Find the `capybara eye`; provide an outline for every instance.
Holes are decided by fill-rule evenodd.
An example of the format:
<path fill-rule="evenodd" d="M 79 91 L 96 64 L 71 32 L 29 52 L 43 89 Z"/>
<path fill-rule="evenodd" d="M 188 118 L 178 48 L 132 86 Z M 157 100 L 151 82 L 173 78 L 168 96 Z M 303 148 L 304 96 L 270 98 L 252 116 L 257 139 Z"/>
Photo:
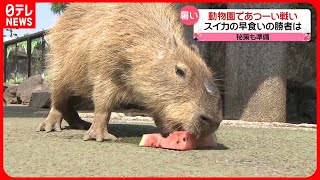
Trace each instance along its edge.
<path fill-rule="evenodd" d="M 185 73 L 181 68 L 177 67 L 176 68 L 176 74 L 181 77 L 185 77 Z"/>

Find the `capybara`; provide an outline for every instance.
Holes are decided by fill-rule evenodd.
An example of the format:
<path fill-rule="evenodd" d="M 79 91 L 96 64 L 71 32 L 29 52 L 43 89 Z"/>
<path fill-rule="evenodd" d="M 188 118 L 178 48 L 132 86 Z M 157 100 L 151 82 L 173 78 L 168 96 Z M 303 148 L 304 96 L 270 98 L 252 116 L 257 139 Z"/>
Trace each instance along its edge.
<path fill-rule="evenodd" d="M 50 46 L 49 69 L 52 79 L 52 107 L 46 120 L 38 126 L 37 131 L 61 131 L 61 122 L 64 118 L 73 129 L 90 129 L 84 134 L 83 140 L 94 139 L 98 141 L 118 139 L 107 131 L 107 127 L 112 110 L 129 103 L 140 104 L 153 117 L 156 124 L 163 132 L 169 133 L 176 130 L 186 130 L 199 137 L 207 135 L 217 130 L 222 120 L 221 100 L 219 91 L 214 81 L 212 72 L 207 66 L 194 46 L 187 44 L 183 36 L 183 29 L 175 5 L 167 3 L 85 3 L 69 5 L 52 29 L 47 33 Z M 94 105 L 94 116 L 92 125 L 85 121 L 81 120 L 73 105 L 75 96 L 92 98 Z"/>

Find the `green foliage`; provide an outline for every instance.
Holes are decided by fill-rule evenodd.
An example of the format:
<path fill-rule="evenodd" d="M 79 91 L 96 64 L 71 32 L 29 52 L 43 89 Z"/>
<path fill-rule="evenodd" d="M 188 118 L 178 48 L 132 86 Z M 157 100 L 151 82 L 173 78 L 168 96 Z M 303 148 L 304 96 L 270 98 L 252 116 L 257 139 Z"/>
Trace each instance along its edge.
<path fill-rule="evenodd" d="M 22 82 L 27 76 L 28 69 L 27 66 L 27 58 L 26 60 L 27 54 L 27 41 L 23 41 L 18 43 L 17 44 L 18 49 L 16 49 L 16 45 L 15 44 L 8 46 L 6 50 L 7 52 L 7 66 L 6 71 L 8 80 L 6 82 L 9 84 L 18 84 Z M 43 41 L 42 43 L 42 38 L 36 38 L 38 39 L 33 39 L 31 42 L 31 58 L 32 63 L 31 68 L 31 74 L 42 74 L 45 68 L 47 48 L 42 49 Z M 17 55 L 15 55 L 15 51 L 17 51 Z"/>
<path fill-rule="evenodd" d="M 34 49 L 35 49 L 39 48 L 42 44 L 42 42 L 40 38 L 36 38 L 38 39 L 33 39 L 31 43 L 31 53 L 33 53 Z M 15 45 L 11 45 L 7 47 L 7 58 L 8 58 L 11 52 L 14 51 L 15 51 Z M 19 42 L 17 45 L 22 48 L 26 51 L 27 51 L 27 41 L 21 41 L 23 42 Z"/>
<path fill-rule="evenodd" d="M 10 52 L 15 50 L 15 45 L 11 45 L 7 47 L 7 59 L 9 57 L 10 53 Z"/>
<path fill-rule="evenodd" d="M 43 76 L 42 76 L 44 80 L 50 81 L 52 77 L 51 77 L 50 73 L 49 75 L 47 71 L 46 70 L 43 74 Z"/>
<path fill-rule="evenodd" d="M 6 80 L 6 84 L 11 85 L 19 84 L 25 80 L 26 78 L 27 77 L 22 77 L 22 76 L 18 74 L 17 76 L 11 79 Z"/>
<path fill-rule="evenodd" d="M 51 11 L 55 14 L 59 15 L 62 14 L 65 9 L 69 3 L 51 3 Z"/>

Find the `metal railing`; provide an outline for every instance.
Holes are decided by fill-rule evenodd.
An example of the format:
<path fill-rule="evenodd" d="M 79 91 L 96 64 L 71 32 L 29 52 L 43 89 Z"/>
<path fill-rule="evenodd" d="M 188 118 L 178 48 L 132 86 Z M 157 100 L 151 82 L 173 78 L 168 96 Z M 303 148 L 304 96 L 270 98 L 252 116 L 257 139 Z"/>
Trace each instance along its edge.
<path fill-rule="evenodd" d="M 41 42 L 40 47 L 41 54 L 40 59 L 45 62 L 45 43 L 46 43 L 44 38 L 46 34 L 46 30 L 28 35 L 7 41 L 3 42 L 4 44 L 4 82 L 6 82 L 8 77 L 8 59 L 11 58 L 13 63 L 18 63 L 18 51 L 19 49 L 18 44 L 26 41 L 26 54 L 24 50 L 23 56 L 23 60 L 25 55 L 26 56 L 27 66 L 27 77 L 29 77 L 35 74 L 32 74 L 32 46 L 32 42 L 36 39 L 37 39 L 41 38 Z M 9 52 L 10 54 L 10 58 L 8 52 L 8 48 L 13 45 L 15 45 L 14 51 L 13 52 Z M 16 73 L 20 70 L 16 69 Z"/>

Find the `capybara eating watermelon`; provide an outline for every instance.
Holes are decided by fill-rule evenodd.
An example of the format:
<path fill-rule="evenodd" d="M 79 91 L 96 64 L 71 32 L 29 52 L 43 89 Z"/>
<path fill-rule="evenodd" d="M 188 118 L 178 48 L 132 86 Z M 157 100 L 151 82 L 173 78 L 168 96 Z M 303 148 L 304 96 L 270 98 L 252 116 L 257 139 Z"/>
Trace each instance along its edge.
<path fill-rule="evenodd" d="M 129 103 L 141 106 L 152 116 L 156 124 L 163 132 L 170 133 L 174 131 L 185 130 L 198 137 L 204 137 L 217 130 L 222 120 L 221 100 L 219 91 L 213 77 L 213 73 L 207 66 L 195 47 L 186 43 L 183 26 L 179 19 L 179 10 L 172 3 L 90 3 L 76 4 L 71 3 L 48 33 L 48 41 L 50 45 L 49 66 L 49 72 L 51 77 L 52 94 L 51 99 L 52 107 L 46 120 L 38 126 L 37 131 L 61 131 L 61 123 L 62 119 L 67 121 L 71 129 L 89 129 L 82 139 L 100 141 L 118 139 L 108 131 L 108 125 L 111 112 L 116 109 Z M 92 98 L 94 105 L 94 116 L 92 125 L 81 119 L 74 107 L 75 101 L 73 97 L 79 97 Z"/>

